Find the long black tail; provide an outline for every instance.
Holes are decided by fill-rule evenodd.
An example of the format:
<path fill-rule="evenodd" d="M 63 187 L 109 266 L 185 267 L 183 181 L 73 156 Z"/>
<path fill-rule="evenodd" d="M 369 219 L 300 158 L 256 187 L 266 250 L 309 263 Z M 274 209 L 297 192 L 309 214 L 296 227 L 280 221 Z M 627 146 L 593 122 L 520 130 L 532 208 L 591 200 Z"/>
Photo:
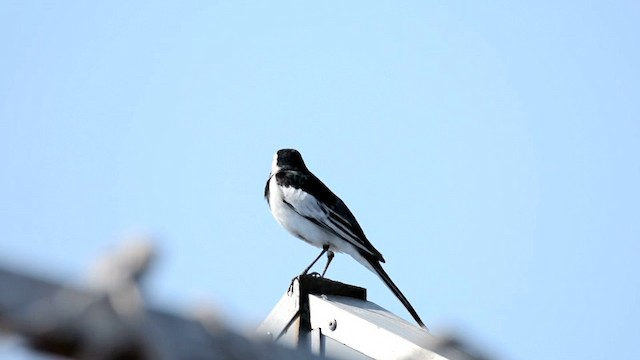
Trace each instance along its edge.
<path fill-rule="evenodd" d="M 376 259 L 366 256 L 365 258 L 378 275 L 405 307 L 419 325 L 425 329 L 429 330 L 428 329 L 417 313 L 413 307 L 397 286 L 394 283 L 386 272 L 382 267 L 380 262 Z"/>

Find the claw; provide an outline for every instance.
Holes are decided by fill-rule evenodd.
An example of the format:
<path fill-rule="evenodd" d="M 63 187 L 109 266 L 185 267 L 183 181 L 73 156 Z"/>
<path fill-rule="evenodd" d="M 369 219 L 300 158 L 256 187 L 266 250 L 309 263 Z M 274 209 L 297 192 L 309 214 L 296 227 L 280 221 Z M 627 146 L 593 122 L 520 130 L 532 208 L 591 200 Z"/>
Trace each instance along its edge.
<path fill-rule="evenodd" d="M 294 283 L 298 278 L 298 276 L 297 276 L 293 278 L 292 277 L 291 282 L 287 291 L 287 295 L 290 296 L 294 293 L 293 292 Z"/>

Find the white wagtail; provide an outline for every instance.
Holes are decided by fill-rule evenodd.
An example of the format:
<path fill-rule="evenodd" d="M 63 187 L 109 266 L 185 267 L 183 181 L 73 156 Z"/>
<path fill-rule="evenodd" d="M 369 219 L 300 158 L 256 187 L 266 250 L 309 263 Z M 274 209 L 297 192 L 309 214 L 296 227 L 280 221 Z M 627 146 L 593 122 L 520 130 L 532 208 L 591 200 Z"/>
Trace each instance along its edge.
<path fill-rule="evenodd" d="M 354 216 L 342 200 L 337 196 L 306 167 L 300 153 L 293 149 L 280 149 L 274 156 L 270 175 L 265 188 L 265 197 L 277 222 L 293 235 L 322 250 L 318 257 L 302 272 L 303 276 L 327 252 L 327 262 L 321 276 L 325 274 L 334 256 L 334 252 L 342 252 L 350 255 L 364 266 L 379 276 L 406 308 L 420 326 L 426 327 L 412 306 L 381 266 L 385 261 L 382 255 L 368 240 Z"/>

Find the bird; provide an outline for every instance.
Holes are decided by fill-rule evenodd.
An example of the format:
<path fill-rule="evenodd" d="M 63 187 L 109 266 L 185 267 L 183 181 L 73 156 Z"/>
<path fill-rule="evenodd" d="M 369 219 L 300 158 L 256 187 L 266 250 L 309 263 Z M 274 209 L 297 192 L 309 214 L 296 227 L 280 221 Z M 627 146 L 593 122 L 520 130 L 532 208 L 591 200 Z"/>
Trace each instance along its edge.
<path fill-rule="evenodd" d="M 279 149 L 273 157 L 271 169 L 265 188 L 264 196 L 276 221 L 294 236 L 322 250 L 314 260 L 300 275 L 306 275 L 313 265 L 326 253 L 327 262 L 321 275 L 323 278 L 336 252 L 348 254 L 365 267 L 380 277 L 420 326 L 426 329 L 425 325 L 413 307 L 380 264 L 385 262 L 383 256 L 368 240 L 355 217 L 343 201 L 307 168 L 300 152 L 294 149 Z"/>

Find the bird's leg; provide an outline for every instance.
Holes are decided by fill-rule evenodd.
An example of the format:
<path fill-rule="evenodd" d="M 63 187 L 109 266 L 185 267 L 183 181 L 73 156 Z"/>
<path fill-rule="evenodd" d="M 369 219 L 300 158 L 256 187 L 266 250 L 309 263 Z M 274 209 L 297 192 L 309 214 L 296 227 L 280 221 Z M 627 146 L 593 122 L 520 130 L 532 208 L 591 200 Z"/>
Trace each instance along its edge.
<path fill-rule="evenodd" d="M 307 275 L 308 272 L 313 265 L 328 251 L 331 255 L 332 258 L 333 256 L 333 252 L 328 250 L 330 245 L 324 245 L 322 250 L 321 252 L 314 260 L 300 275 L 293 278 L 292 279 L 289 288 L 287 292 L 288 294 L 293 292 L 293 285 L 295 280 L 300 276 Z M 317 273 L 313 273 L 313 274 L 318 275 Z M 326 272 L 326 267 L 325 270 Z"/>
<path fill-rule="evenodd" d="M 325 267 L 321 275 L 322 278 L 324 278 L 326 272 L 330 264 L 334 257 L 334 252 L 332 251 L 328 251 L 327 254 L 327 262 Z"/>
<path fill-rule="evenodd" d="M 329 245 L 323 245 L 323 249 L 321 252 L 309 266 L 303 271 L 301 275 L 306 275 L 307 273 L 316 262 L 329 250 Z"/>

